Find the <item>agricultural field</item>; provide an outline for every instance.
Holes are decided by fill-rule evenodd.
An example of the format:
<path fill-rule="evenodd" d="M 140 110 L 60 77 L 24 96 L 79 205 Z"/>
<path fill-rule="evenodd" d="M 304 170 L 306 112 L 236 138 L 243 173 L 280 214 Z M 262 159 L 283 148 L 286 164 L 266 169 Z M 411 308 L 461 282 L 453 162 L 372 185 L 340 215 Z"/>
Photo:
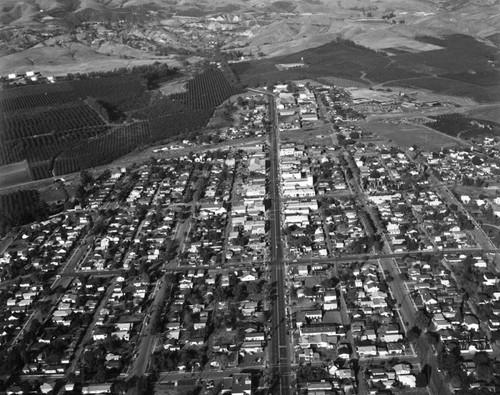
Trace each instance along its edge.
<path fill-rule="evenodd" d="M 21 224 L 45 219 L 48 212 L 48 206 L 40 197 L 40 193 L 35 190 L 19 190 L 15 192 L 7 194 L 0 194 L 0 234 L 5 234 L 12 227 L 18 226 Z"/>
<path fill-rule="evenodd" d="M 31 180 L 30 178 L 29 169 L 26 161 L 21 161 L 23 162 L 12 163 L 8 165 L 0 166 L 0 188 L 7 188 L 11 186 L 27 182 Z"/>
<path fill-rule="evenodd" d="M 369 121 L 363 124 L 363 129 L 374 133 L 382 138 L 389 140 L 394 144 L 400 147 L 405 148 L 415 145 L 425 150 L 426 149 L 431 150 L 440 147 L 448 147 L 460 145 L 460 142 L 453 138 L 442 134 L 422 125 L 410 124 L 394 124 L 377 121 Z"/>
<path fill-rule="evenodd" d="M 186 92 L 164 97 L 159 91 L 148 89 L 149 79 L 137 74 L 120 76 L 114 75 L 95 78 L 72 76 L 73 80 L 55 83 L 4 89 L 0 101 L 0 166 L 27 160 L 31 179 L 41 179 L 75 172 L 108 163 L 142 146 L 196 131 L 207 124 L 215 108 L 232 95 L 243 91 L 230 83 L 234 76 L 218 69 L 208 68 L 186 84 Z"/>
<path fill-rule="evenodd" d="M 397 78 L 400 79 L 418 77 L 418 73 L 407 71 L 397 65 L 386 55 L 357 45 L 347 40 L 339 40 L 294 54 L 256 61 L 236 63 L 231 66 L 242 83 L 250 86 L 263 85 L 279 81 L 296 80 L 311 78 L 315 79 L 323 77 L 333 76 L 361 83 L 366 83 L 372 81 L 382 82 Z M 308 67 L 291 69 L 280 71 L 276 68 L 276 64 L 300 63 L 302 58 Z"/>
<path fill-rule="evenodd" d="M 500 137 L 500 124 L 490 121 L 469 118 L 459 113 L 452 113 L 428 117 L 434 120 L 425 125 L 453 137 L 457 137 L 465 140 L 470 139 L 486 137 Z"/>

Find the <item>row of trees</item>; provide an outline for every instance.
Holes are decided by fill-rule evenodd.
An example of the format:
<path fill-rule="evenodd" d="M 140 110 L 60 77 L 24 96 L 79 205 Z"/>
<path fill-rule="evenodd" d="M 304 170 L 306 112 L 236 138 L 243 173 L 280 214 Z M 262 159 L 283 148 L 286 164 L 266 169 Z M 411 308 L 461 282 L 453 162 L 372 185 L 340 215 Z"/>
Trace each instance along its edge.
<path fill-rule="evenodd" d="M 154 62 L 153 64 L 139 65 L 128 67 L 123 67 L 108 71 L 94 71 L 86 73 L 68 73 L 65 79 L 69 81 L 76 80 L 81 80 L 97 78 L 103 78 L 127 75 L 138 75 L 143 78 L 148 82 L 148 86 L 151 88 L 160 81 L 168 78 L 172 78 L 178 74 L 178 69 L 174 67 L 169 67 L 167 63 Z"/>
<path fill-rule="evenodd" d="M 20 190 L 8 194 L 0 195 L 0 235 L 4 236 L 8 232 L 14 227 L 19 226 L 36 221 L 42 221 L 48 218 L 49 212 L 49 208 L 46 202 L 41 197 L 40 193 L 35 190 Z"/>

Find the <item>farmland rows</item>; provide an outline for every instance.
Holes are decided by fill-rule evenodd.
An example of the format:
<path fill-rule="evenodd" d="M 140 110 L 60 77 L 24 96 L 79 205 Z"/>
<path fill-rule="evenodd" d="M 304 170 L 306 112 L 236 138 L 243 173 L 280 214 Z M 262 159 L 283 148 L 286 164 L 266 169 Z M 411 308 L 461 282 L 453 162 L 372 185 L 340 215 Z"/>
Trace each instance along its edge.
<path fill-rule="evenodd" d="M 451 113 L 430 117 L 435 120 L 425 125 L 441 132 L 454 137 L 459 137 L 465 139 L 486 136 L 494 137 L 500 135 L 500 125 L 494 122 L 483 120 L 479 121 L 466 117 L 459 113 Z"/>
<path fill-rule="evenodd" d="M 97 126 L 87 127 L 76 129 L 71 129 L 58 132 L 59 133 L 41 135 L 37 137 L 28 138 L 23 140 L 27 149 L 41 149 L 45 147 L 61 145 L 66 146 L 75 144 L 85 139 L 97 136 L 109 130 L 109 127 L 104 125 L 99 125 Z"/>
<path fill-rule="evenodd" d="M 31 178 L 40 179 L 76 171 L 108 163 L 142 145 L 157 141 L 180 136 L 198 129 L 207 124 L 215 108 L 232 95 L 242 91 L 230 85 L 221 69 L 209 69 L 188 82 L 187 92 L 161 98 L 152 104 L 154 95 L 146 89 L 145 81 L 138 76 L 133 75 L 93 78 L 4 90 L 5 94 L 0 100 L 0 108 L 8 111 L 0 117 L 0 165 L 27 159 Z M 104 121 L 113 117 L 113 123 L 126 118 L 142 120 L 114 127 Z"/>
<path fill-rule="evenodd" d="M 124 76 L 122 77 L 112 77 L 70 81 L 51 84 L 43 84 L 26 87 L 11 88 L 3 91 L 0 101 L 0 110 L 5 113 L 13 111 L 29 109 L 40 107 L 52 107 L 55 105 L 76 102 L 84 99 L 89 96 L 111 103 L 119 107 L 124 111 L 148 105 L 150 100 L 150 95 L 141 79 L 137 76 Z"/>
<path fill-rule="evenodd" d="M 196 109 L 201 109 L 214 108 L 218 106 L 230 96 L 242 92 L 229 84 L 224 75 L 220 70 L 210 69 L 197 76 L 187 84 L 187 92 L 171 95 L 172 99 L 178 100 L 187 106 Z"/>
<path fill-rule="evenodd" d="M 50 170 L 52 160 L 47 160 L 45 161 L 37 162 L 33 162 L 29 163 L 29 167 L 30 175 L 33 180 L 38 180 L 47 178 L 52 177 L 51 168 Z"/>
<path fill-rule="evenodd" d="M 26 158 L 24 145 L 22 141 L 15 141 L 13 142 L 4 143 L 0 144 L 0 165 L 8 164 L 13 163 L 24 160 Z"/>
<path fill-rule="evenodd" d="M 84 126 L 89 127 L 102 125 L 104 124 L 100 117 L 87 105 L 78 103 L 74 106 L 60 109 L 51 109 L 41 113 L 36 114 L 32 117 L 20 116 L 5 118 L 0 121 L 0 141 L 7 141 L 32 137 L 45 134 L 56 133 L 63 130 L 80 129 Z"/>
<path fill-rule="evenodd" d="M 144 107 L 150 104 L 151 95 L 146 90 L 145 83 L 137 76 L 124 76 L 122 77 L 115 77 L 99 78 L 68 82 L 81 98 L 85 98 L 89 96 L 114 105 L 124 112 L 130 111 L 134 109 Z"/>
<path fill-rule="evenodd" d="M 39 192 L 34 190 L 20 190 L 15 192 L 0 195 L 0 232 L 4 232 L 7 225 L 12 226 L 17 226 L 22 223 L 40 219 L 44 219 L 47 214 L 47 208 L 45 203 L 40 198 Z"/>
<path fill-rule="evenodd" d="M 183 112 L 187 110 L 183 104 L 168 97 L 166 97 L 161 99 L 152 105 L 135 111 L 132 113 L 132 117 L 140 119 L 148 119 L 162 117 L 168 114 L 173 114 Z"/>
<path fill-rule="evenodd" d="M 153 141 L 158 141 L 164 139 L 181 135 L 198 129 L 206 125 L 213 113 L 213 109 L 203 109 L 199 110 L 192 110 L 188 113 L 183 113 L 173 114 L 149 120 L 151 131 L 151 136 Z"/>
<path fill-rule="evenodd" d="M 56 92 L 35 92 L 28 95 L 24 94 L 24 96 L 14 97 L 10 97 L 11 90 L 26 89 L 24 88 L 16 88 L 3 91 L 2 93 L 3 97 L 0 100 L 0 111 L 3 113 L 7 113 L 12 111 L 23 110 L 39 107 L 46 107 L 71 102 L 75 102 L 79 100 L 77 93 L 69 90 Z"/>
<path fill-rule="evenodd" d="M 57 157 L 54 164 L 54 173 L 57 175 L 78 171 L 90 167 L 108 163 L 129 152 L 138 146 L 150 141 L 151 137 L 149 126 L 147 122 L 137 122 L 132 124 L 115 128 L 109 132 L 103 135 L 86 141 L 74 148 L 64 152 Z"/>
<path fill-rule="evenodd" d="M 97 136 L 105 132 L 109 127 L 100 125 L 92 127 L 61 131 L 55 134 L 42 135 L 38 137 L 33 137 L 24 139 L 7 141 L 0 144 L 0 165 L 17 162 L 27 158 L 30 161 L 36 161 L 46 159 L 50 159 L 56 154 L 76 144 L 85 139 Z"/>

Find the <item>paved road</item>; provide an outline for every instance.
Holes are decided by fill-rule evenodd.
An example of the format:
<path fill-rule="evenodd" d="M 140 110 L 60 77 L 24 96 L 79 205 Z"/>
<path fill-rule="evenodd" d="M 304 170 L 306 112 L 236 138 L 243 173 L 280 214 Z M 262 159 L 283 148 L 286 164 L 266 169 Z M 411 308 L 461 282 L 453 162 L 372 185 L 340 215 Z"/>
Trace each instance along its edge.
<path fill-rule="evenodd" d="M 80 359 L 84 350 L 85 346 L 89 343 L 93 335 L 93 331 L 95 327 L 98 320 L 100 311 L 104 308 L 110 297 L 113 291 L 114 287 L 116 283 L 116 279 L 113 279 L 108 285 L 106 291 L 102 296 L 97 307 L 94 312 L 94 316 L 92 321 L 90 325 L 85 329 L 85 333 L 82 339 L 78 345 L 78 347 L 74 355 L 73 354 L 73 359 L 69 367 L 66 372 L 67 376 L 68 375 L 73 372 L 73 373 L 79 368 L 81 369 L 82 367 Z M 83 369 L 80 371 L 83 372 Z"/>
<path fill-rule="evenodd" d="M 18 236 L 18 232 L 16 231 L 10 231 L 0 242 L 0 256 L 2 255 Z"/>
<path fill-rule="evenodd" d="M 146 374 L 150 363 L 151 357 L 154 351 L 154 347 L 158 339 L 151 324 L 157 322 L 159 313 L 160 315 L 167 295 L 168 283 L 165 274 L 157 283 L 153 292 L 153 302 L 148 310 L 147 317 L 143 321 L 141 330 L 139 334 L 139 339 L 141 339 L 137 347 L 137 352 L 135 357 L 130 366 L 127 376 L 128 378 L 132 378 L 133 376 L 142 377 Z M 134 388 L 130 393 L 136 393 L 136 388 Z"/>
<path fill-rule="evenodd" d="M 284 263 L 284 254 L 281 221 L 281 204 L 279 158 L 279 137 L 278 133 L 274 99 L 270 96 L 270 120 L 273 125 L 270 136 L 270 163 L 269 194 L 271 198 L 271 208 L 270 219 L 271 225 L 270 234 L 271 238 L 270 243 L 272 261 L 270 266 L 271 272 L 271 282 L 277 291 L 273 300 L 273 305 L 270 365 L 277 368 L 276 381 L 272 387 L 273 393 L 282 395 L 291 393 L 291 368 L 289 351 L 290 347 L 290 338 L 286 315 L 286 275 Z"/>
<path fill-rule="evenodd" d="M 394 296 L 400 306 L 399 311 L 403 320 L 407 330 L 415 325 L 415 314 L 417 309 L 407 289 L 400 278 L 395 260 L 391 258 L 379 259 L 381 268 L 390 273 L 394 279 L 390 284 L 391 289 Z M 437 369 L 438 365 L 437 360 L 431 345 L 427 340 L 424 333 L 417 339 L 415 346 L 418 352 L 421 366 L 428 364 L 431 368 L 430 380 L 428 388 L 432 395 L 450 395 L 448 386 L 443 384 L 444 379 Z"/>

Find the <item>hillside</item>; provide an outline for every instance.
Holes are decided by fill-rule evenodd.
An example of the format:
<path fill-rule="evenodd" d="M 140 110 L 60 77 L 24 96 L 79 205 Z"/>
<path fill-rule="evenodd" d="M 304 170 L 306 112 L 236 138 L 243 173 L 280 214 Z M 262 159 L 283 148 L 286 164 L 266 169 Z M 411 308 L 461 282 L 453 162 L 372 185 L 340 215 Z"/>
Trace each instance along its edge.
<path fill-rule="evenodd" d="M 171 31 L 164 31 L 160 38 L 153 27 L 156 23 L 172 27 L 183 17 L 200 18 L 196 22 L 211 30 L 228 30 L 227 23 L 233 23 L 236 17 L 241 23 L 232 35 L 220 35 L 217 39 L 222 42 L 225 48 L 238 48 L 251 53 L 262 52 L 267 55 L 281 55 L 324 44 L 337 37 L 347 38 L 369 47 L 380 49 L 393 46 L 398 40 L 402 40 L 404 46 L 419 51 L 428 49 L 415 42 L 414 37 L 418 35 L 442 36 L 457 33 L 467 34 L 487 40 L 490 36 L 500 32 L 499 0 L 452 1 L 432 0 L 407 0 L 396 2 L 384 0 L 374 3 L 367 0 L 360 0 L 355 3 L 348 0 L 307 2 L 303 1 L 283 1 L 268 2 L 261 0 L 242 1 L 214 0 L 207 1 L 193 0 L 151 0 L 145 6 L 142 0 L 73 0 L 69 1 L 43 0 L 0 0 L 0 20 L 5 26 L 0 32 L 4 43 L 0 53 L 20 52 L 45 41 L 48 34 L 65 33 L 85 22 L 92 21 L 110 22 L 123 21 L 131 23 L 133 30 L 139 25 L 146 29 L 141 33 L 153 40 L 163 40 L 169 47 L 197 50 L 189 45 L 193 40 Z M 47 33 L 37 37 L 37 31 Z M 187 20 L 181 20 L 180 25 L 185 24 Z M 112 51 L 111 55 L 120 58 Z"/>

